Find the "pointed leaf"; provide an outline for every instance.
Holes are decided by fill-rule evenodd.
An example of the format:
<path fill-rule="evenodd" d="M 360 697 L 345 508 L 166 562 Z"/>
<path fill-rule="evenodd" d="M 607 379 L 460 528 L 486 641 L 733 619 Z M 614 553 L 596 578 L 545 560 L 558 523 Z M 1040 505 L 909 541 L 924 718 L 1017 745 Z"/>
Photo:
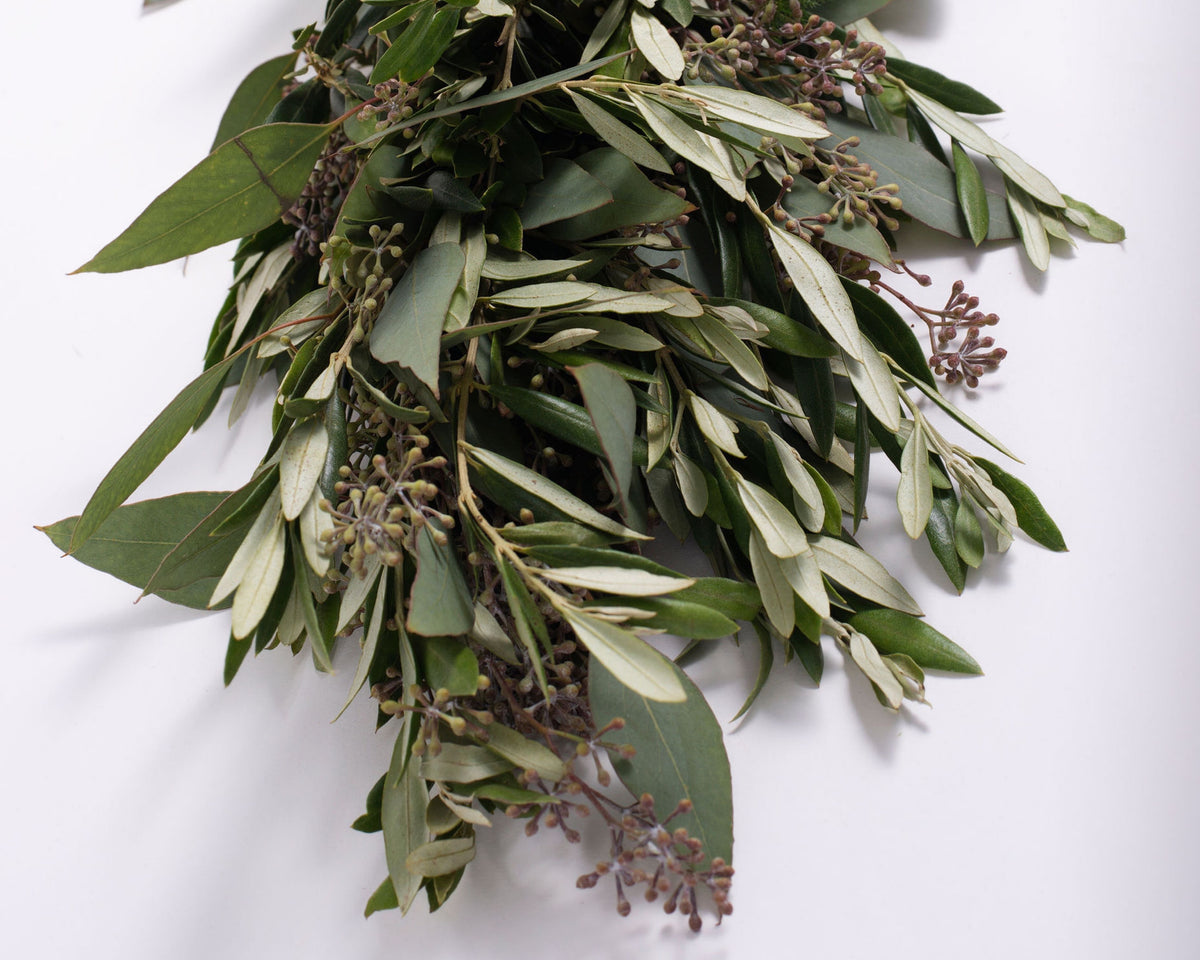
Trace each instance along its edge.
<path fill-rule="evenodd" d="M 685 700 L 686 694 L 675 667 L 660 653 L 639 637 L 624 628 L 589 615 L 579 609 L 564 605 L 559 609 L 573 629 L 577 638 L 592 654 L 594 671 L 596 664 L 601 665 L 631 691 L 646 699 L 665 702 L 677 702 Z"/>
<path fill-rule="evenodd" d="M 328 434 L 320 417 L 312 417 L 293 426 L 284 441 L 280 456 L 280 483 L 281 505 L 284 518 L 289 521 L 296 519 L 310 500 L 322 472 L 330 442 Z"/>
<path fill-rule="evenodd" d="M 240 83 L 224 112 L 210 151 L 214 150 L 234 136 L 265 122 L 271 111 L 281 98 L 288 76 L 295 68 L 298 51 L 293 51 L 267 61 L 254 68 Z"/>
<path fill-rule="evenodd" d="M 979 664 L 963 649 L 922 620 L 899 611 L 887 609 L 876 609 L 857 613 L 848 620 L 851 626 L 869 637 L 881 654 L 901 654 L 911 657 L 920 667 L 966 674 L 982 674 Z"/>
<path fill-rule="evenodd" d="M 952 151 L 957 195 L 962 213 L 971 239 L 977 247 L 987 236 L 989 223 L 989 212 L 986 192 L 982 179 L 976 166 L 958 141 L 952 141 Z"/>
<path fill-rule="evenodd" d="M 912 431 L 904 447 L 901 460 L 901 475 L 897 493 L 897 503 L 905 531 L 913 540 L 920 537 L 930 516 L 933 492 L 928 459 L 928 447 L 924 432 L 919 419 L 914 422 Z"/>
<path fill-rule="evenodd" d="M 446 537 L 438 520 L 429 518 L 416 536 L 416 551 L 417 573 L 411 589 L 411 601 L 406 622 L 407 630 L 425 636 L 457 636 L 468 633 L 474 622 L 473 600 L 451 543 L 437 541 Z"/>
<path fill-rule="evenodd" d="M 640 7 L 634 7 L 630 22 L 632 40 L 639 51 L 665 81 L 677 81 L 683 73 L 685 64 L 679 45 L 659 19 Z"/>
<path fill-rule="evenodd" d="M 588 98 L 571 90 L 566 90 L 584 119 L 602 139 L 638 165 L 663 173 L 673 174 L 671 167 L 658 151 L 639 133 L 619 120 L 609 112 Z"/>
<path fill-rule="evenodd" d="M 836 273 L 825 258 L 808 243 L 796 236 L 771 224 L 770 232 L 771 239 L 780 260 L 798 293 L 822 328 L 837 342 L 850 357 L 862 361 L 864 348 L 851 303 Z"/>
<path fill-rule="evenodd" d="M 127 229 L 75 272 L 116 272 L 167 262 L 256 232 L 276 222 L 298 199 L 332 130 L 332 125 L 296 124 L 287 123 L 257 126 L 221 145 L 151 203 Z"/>
<path fill-rule="evenodd" d="M 921 610 L 908 592 L 886 569 L 880 562 L 853 544 L 828 536 L 819 536 L 810 540 L 810 545 L 816 555 L 819 566 L 824 574 L 865 599 L 921 617 Z"/>

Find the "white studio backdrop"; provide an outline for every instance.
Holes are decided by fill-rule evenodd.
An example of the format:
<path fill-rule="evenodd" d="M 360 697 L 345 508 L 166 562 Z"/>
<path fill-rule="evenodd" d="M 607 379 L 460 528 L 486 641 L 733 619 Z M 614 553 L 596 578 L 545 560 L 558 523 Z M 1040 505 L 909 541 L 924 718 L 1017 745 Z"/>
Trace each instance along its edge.
<path fill-rule="evenodd" d="M 904 233 L 909 260 L 946 290 L 958 278 L 1003 318 L 996 335 L 1010 358 L 964 405 L 1023 456 L 1022 475 L 1056 516 L 1072 552 L 1055 556 L 1022 539 L 1002 562 L 989 561 L 961 599 L 944 587 L 921 545 L 907 546 L 885 488 L 874 493 L 863 540 L 905 579 L 933 623 L 968 647 L 987 671 L 982 679 L 931 678 L 932 707 L 883 712 L 863 679 L 831 651 L 820 691 L 794 668 L 777 670 L 750 716 L 726 728 L 735 789 L 735 915 L 697 938 L 649 904 L 620 919 L 607 889 L 574 889 L 602 847 L 571 848 L 549 835 L 526 840 L 518 823 L 498 822 L 453 900 L 438 914 L 360 916 L 384 869 L 381 840 L 348 829 L 390 754 L 390 733 L 373 735 L 374 710 L 362 699 L 335 724 L 350 661 L 332 679 L 279 652 L 246 663 L 228 691 L 220 684 L 226 617 L 177 610 L 67 560 L 31 527 L 78 511 L 107 467 L 196 370 L 209 323 L 229 280 L 225 249 L 128 275 L 65 277 L 205 153 L 227 98 L 248 68 L 285 48 L 288 29 L 319 16 L 322 2 L 188 0 L 143 19 L 137 2 L 64 1 L 8 13 L 10 118 L 5 140 L 3 269 L 10 377 L 4 482 L 4 599 L 15 620 L 5 632 L 1 700 L 0 948 L 7 957 L 265 960 L 400 955 L 507 958 L 566 953 L 581 960 L 644 955 L 731 960 L 762 956 L 950 958 L 1188 958 L 1196 955 L 1200 789 L 1194 685 L 1200 672 L 1195 606 L 1197 384 L 1188 163 L 1197 150 L 1195 73 L 1173 38 L 1193 34 L 1197 16 L 1181 4 L 959 4 L 944 0 L 897 0 L 879 20 L 912 59 L 979 87 L 1010 111 L 986 126 L 1066 189 L 1125 223 L 1131 238 L 1120 248 L 1085 243 L 1036 276 L 1014 245 L 963 258 L 934 236 Z M 229 435 L 215 423 L 187 441 L 136 497 L 241 484 L 265 441 L 254 409 Z M 758 666 L 752 644 L 720 650 L 692 670 L 722 720 L 736 713 Z"/>

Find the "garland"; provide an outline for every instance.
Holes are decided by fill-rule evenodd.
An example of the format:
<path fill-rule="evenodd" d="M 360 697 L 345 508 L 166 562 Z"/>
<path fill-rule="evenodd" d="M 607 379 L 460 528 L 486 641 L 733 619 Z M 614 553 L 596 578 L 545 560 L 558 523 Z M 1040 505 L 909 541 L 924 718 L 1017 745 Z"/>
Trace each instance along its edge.
<path fill-rule="evenodd" d="M 110 272 L 163 263 L 235 238 L 234 281 L 213 326 L 203 368 L 108 473 L 80 515 L 43 528 L 60 549 L 164 599 L 196 608 L 231 607 L 227 684 L 251 650 L 307 648 L 317 669 L 329 672 L 337 645 L 360 650 L 345 708 L 366 688 L 397 745 L 355 828 L 381 832 L 388 870 L 366 911 L 446 902 L 475 854 L 476 829 L 506 815 L 577 842 L 579 817 L 599 817 L 612 835 L 609 853 L 578 885 L 614 884 L 622 915 L 634 887 L 700 929 L 702 910 L 731 913 L 732 790 L 719 722 L 679 665 L 750 625 L 762 655 L 748 710 L 773 669 L 802 669 L 819 682 L 828 641 L 866 674 L 884 708 L 925 699 L 925 669 L 978 673 L 971 655 L 931 626 L 901 582 L 855 542 L 873 468 L 891 460 L 904 532 L 926 544 L 958 591 L 988 550 L 1005 551 L 1018 531 L 1053 551 L 1066 545 L 1032 490 L 997 463 L 946 439 L 942 424 L 954 421 L 1002 456 L 1005 445 L 956 407 L 938 381 L 969 390 L 1006 357 L 988 332 L 999 320 L 957 281 L 930 303 L 910 290 L 934 285 L 897 255 L 912 220 L 975 245 L 1017 237 L 1038 270 L 1070 225 L 1101 241 L 1120 241 L 1122 228 L 1070 196 L 962 114 L 994 114 L 1000 107 L 970 87 L 903 59 L 865 18 L 882 2 L 560 2 L 330 0 L 324 25 L 296 30 L 290 50 L 252 70 L 234 94 L 208 155 L 80 270 Z M 213 413 L 228 386 L 233 423 L 264 376 L 275 392 L 272 442 L 242 488 L 124 503 L 178 442 Z M 691 541 L 709 559 L 712 576 L 687 577 L 646 555 L 657 537 Z M 690 641 L 673 661 L 645 640 L 665 632 Z"/>

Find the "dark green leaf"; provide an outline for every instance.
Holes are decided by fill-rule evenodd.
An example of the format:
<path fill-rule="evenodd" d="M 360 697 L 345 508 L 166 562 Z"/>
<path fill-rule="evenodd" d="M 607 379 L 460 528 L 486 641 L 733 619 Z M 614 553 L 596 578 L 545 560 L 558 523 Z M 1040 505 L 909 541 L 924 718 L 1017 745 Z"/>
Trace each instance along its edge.
<path fill-rule="evenodd" d="M 832 357 L 838 354 L 837 346 L 816 332 L 784 314 L 763 305 L 745 300 L 723 297 L 710 299 L 716 305 L 732 305 L 746 311 L 753 319 L 767 327 L 769 332 L 762 338 L 762 342 L 767 346 L 792 356 L 813 358 L 818 357 Z"/>
<path fill-rule="evenodd" d="M 961 593 L 965 586 L 965 568 L 956 547 L 955 524 L 958 506 L 957 498 L 952 490 L 943 490 L 935 488 L 930 516 L 927 522 L 925 533 L 933 553 L 957 591 Z"/>
<path fill-rule="evenodd" d="M 352 829 L 365 833 L 372 833 L 382 831 L 382 802 L 387 774 L 379 778 L 368 793 L 365 804 L 366 812 L 358 817 L 352 825 Z"/>
<path fill-rule="evenodd" d="M 936 389 L 937 385 L 920 342 L 912 330 L 889 303 L 865 286 L 843 278 L 842 283 L 853 304 L 859 326 L 881 352 L 887 354 L 909 374 Z"/>
<path fill-rule="evenodd" d="M 493 385 L 490 389 L 491 394 L 523 420 L 555 437 L 596 455 L 603 456 L 604 450 L 594 424 L 584 407 L 554 395 L 519 387 Z M 639 435 L 633 438 L 633 464 L 642 466 L 646 464 L 646 443 Z"/>
<path fill-rule="evenodd" d="M 73 554 L 96 532 L 107 517 L 145 480 L 187 433 L 205 407 L 211 395 L 219 390 L 237 355 L 206 370 L 182 390 L 133 443 L 106 475 L 88 502 L 72 532 L 66 552 Z"/>
<path fill-rule="evenodd" d="M 1016 513 L 1020 528 L 1036 542 L 1054 551 L 1066 551 L 1067 547 L 1059 529 L 1034 493 L 1028 486 L 993 463 L 980 457 L 973 457 L 974 461 L 987 472 L 993 483 L 1009 498 Z"/>
<path fill-rule="evenodd" d="M 482 212 L 485 208 L 478 198 L 460 181 L 444 170 L 438 170 L 429 175 L 427 183 L 433 205 L 441 209 L 462 213 L 471 213 Z"/>
<path fill-rule="evenodd" d="M 951 142 L 957 195 L 962 213 L 971 239 L 977 247 L 987 236 L 990 219 L 986 192 L 978 169 L 957 140 Z"/>
<path fill-rule="evenodd" d="M 445 319 L 465 265 L 465 258 L 459 243 L 446 242 L 425 248 L 415 258 L 386 301 L 371 333 L 370 346 L 372 356 L 384 363 L 396 363 L 409 370 L 436 395 L 441 344 L 440 339 Z"/>
<path fill-rule="evenodd" d="M 981 565 L 984 555 L 985 547 L 982 529 L 969 494 L 965 494 L 959 504 L 955 517 L 955 544 L 959 557 L 970 567 L 977 568 Z"/>
<path fill-rule="evenodd" d="M 601 148 L 575 158 L 575 162 L 594 178 L 608 187 L 615 201 L 588 213 L 559 222 L 551 226 L 548 231 L 554 238 L 566 241 L 583 240 L 622 228 L 644 223 L 675 219 L 689 209 L 691 205 L 672 192 L 656 186 L 626 157 L 612 148 Z"/>
<path fill-rule="evenodd" d="M 376 912 L 398 908 L 399 904 L 395 887 L 389 876 L 379 886 L 372 894 L 368 900 L 364 910 L 364 916 L 369 917 Z"/>
<path fill-rule="evenodd" d="M 633 478 L 633 443 L 636 424 L 636 406 L 629 386 L 618 374 L 602 365 L 593 363 L 570 368 L 570 372 L 576 377 L 588 412 L 618 488 L 615 492 L 623 504 L 627 501 Z"/>
<path fill-rule="evenodd" d="M 850 626 L 867 636 L 881 654 L 902 654 L 910 657 L 923 668 L 977 675 L 982 673 L 978 663 L 963 649 L 921 619 L 896 610 L 882 608 L 859 612 L 849 619 Z"/>
<path fill-rule="evenodd" d="M 167 262 L 255 232 L 273 224 L 298 199 L 334 126 L 292 123 L 257 126 L 221 145 L 151 203 L 127 229 L 75 272 L 116 272 Z"/>
<path fill-rule="evenodd" d="M 406 623 L 409 631 L 426 636 L 458 636 L 468 633 L 474 622 L 473 600 L 450 542 L 438 543 L 434 532 L 445 534 L 437 520 L 429 519 L 422 527 L 416 538 L 417 574 L 411 590 L 411 602 Z"/>
<path fill-rule="evenodd" d="M 825 358 L 813 358 L 794 356 L 791 361 L 793 384 L 797 398 L 808 417 L 808 421 L 817 445 L 817 453 L 827 458 L 831 452 L 834 438 L 836 415 L 836 398 L 832 370 L 829 360 Z"/>
<path fill-rule="evenodd" d="M 819 5 L 819 12 L 821 17 L 839 24 L 844 25 L 861 18 L 870 16 L 888 4 L 889 0 L 827 0 Z"/>
<path fill-rule="evenodd" d="M 695 578 L 693 585 L 673 594 L 673 599 L 697 602 L 720 612 L 731 619 L 750 621 L 761 611 L 761 599 L 757 588 L 753 583 L 714 577 L 707 578 Z"/>
<path fill-rule="evenodd" d="M 519 211 L 521 221 L 525 229 L 533 229 L 551 223 L 583 215 L 614 201 L 613 194 L 605 185 L 576 163 L 556 157 L 548 162 L 544 179 L 529 187 L 524 204 Z"/>
<path fill-rule="evenodd" d="M 949 108 L 958 112 L 984 115 L 1002 112 L 1002 108 L 989 98 L 964 83 L 950 79 L 932 69 L 891 56 L 887 56 L 887 71 L 914 89 L 932 97 Z"/>
<path fill-rule="evenodd" d="M 731 719 L 736 720 L 743 716 L 749 709 L 760 694 L 768 679 L 774 662 L 774 652 L 769 631 L 759 623 L 755 623 L 755 629 L 760 645 L 760 661 L 755 683 L 746 699 L 739 710 Z"/>
<path fill-rule="evenodd" d="M 739 629 L 736 623 L 724 614 L 705 603 L 686 599 L 679 599 L 678 595 L 658 597 L 621 597 L 620 606 L 634 608 L 654 613 L 654 618 L 631 621 L 631 625 L 659 630 L 677 637 L 696 640 L 719 639 L 735 635 Z M 611 599 L 595 603 L 612 604 Z"/>
<path fill-rule="evenodd" d="M 660 6 L 678 25 L 686 27 L 691 21 L 693 17 L 693 11 L 691 0 L 662 0 Z"/>
<path fill-rule="evenodd" d="M 223 681 L 225 686 L 230 685 L 242 663 L 252 647 L 252 643 L 249 638 L 239 640 L 231 634 L 227 648 L 223 670 Z"/>
<path fill-rule="evenodd" d="M 369 83 L 377 84 L 394 77 L 409 83 L 419 80 L 439 61 L 452 39 L 459 19 L 459 10 L 451 6 L 445 6 L 438 10 L 432 4 L 422 8 L 416 17 L 379 60 L 371 74 Z"/>
<path fill-rule="evenodd" d="M 414 649 L 423 666 L 428 685 L 432 690 L 446 689 L 452 697 L 472 697 L 477 691 L 477 684 L 480 671 L 477 659 L 470 649 L 461 641 L 447 636 L 413 638 Z"/>
<path fill-rule="evenodd" d="M 789 641 L 792 649 L 805 671 L 818 687 L 823 675 L 824 660 L 822 648 L 819 643 L 815 643 L 798 631 L 795 631 Z"/>
<path fill-rule="evenodd" d="M 948 165 L 943 146 L 935 130 L 918 107 L 910 101 L 906 105 L 906 116 L 908 140 L 912 143 L 921 145 L 926 151 L 943 165 Z"/>
<path fill-rule="evenodd" d="M 656 815 L 661 819 L 669 815 L 681 800 L 692 800 L 692 811 L 672 819 L 672 827 L 683 827 L 702 842 L 705 860 L 716 857 L 732 862 L 732 794 L 729 767 L 719 724 L 699 690 L 677 666 L 670 664 L 687 696 L 681 703 L 654 702 L 629 690 L 593 656 L 589 672 L 589 696 L 595 725 L 599 728 L 618 717 L 625 719 L 625 727 L 613 737 L 636 748 L 632 759 L 614 758 L 614 769 L 636 797 L 648 792 L 654 798 Z"/>
<path fill-rule="evenodd" d="M 864 403 L 857 403 L 855 407 L 854 470 L 853 479 L 853 503 L 852 528 L 855 533 L 865 512 L 866 497 L 869 480 L 870 457 L 871 453 L 869 411 Z"/>
<path fill-rule="evenodd" d="M 262 63 L 248 74 L 238 86 L 221 119 L 211 150 L 235 136 L 264 122 L 275 105 L 280 99 L 288 76 L 295 68 L 297 53 L 293 51 Z"/>

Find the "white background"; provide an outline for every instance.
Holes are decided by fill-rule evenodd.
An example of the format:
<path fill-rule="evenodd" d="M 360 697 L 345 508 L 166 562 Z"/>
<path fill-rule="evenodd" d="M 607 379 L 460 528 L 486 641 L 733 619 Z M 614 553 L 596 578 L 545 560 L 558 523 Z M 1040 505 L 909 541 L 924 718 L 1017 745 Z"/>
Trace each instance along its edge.
<path fill-rule="evenodd" d="M 1200 642 L 1195 625 L 1197 355 L 1194 220 L 1197 80 L 1190 45 L 1197 19 L 1187 4 L 1052 3 L 897 0 L 881 20 L 911 58 L 980 87 L 1010 112 L 986 126 L 1074 194 L 1126 223 L 1130 239 L 1120 248 L 1086 243 L 1037 277 L 1012 245 L 951 259 L 945 245 L 905 230 L 906 252 L 945 289 L 959 276 L 1004 320 L 997 333 L 1011 357 L 966 406 L 1026 459 L 1020 470 L 1059 520 L 1072 552 L 1056 556 L 1023 540 L 955 597 L 935 575 L 923 544 L 907 548 L 884 489 L 874 496 L 866 541 L 905 576 L 932 621 L 978 656 L 986 677 L 931 679 L 933 706 L 888 715 L 832 651 L 820 691 L 794 665 L 777 670 L 752 714 L 726 731 L 734 777 L 737 848 L 734 917 L 698 939 L 648 905 L 623 921 L 612 909 L 611 889 L 577 892 L 573 880 L 600 854 L 502 822 L 485 838 L 460 890 L 441 914 L 360 916 L 384 869 L 381 840 L 348 829 L 391 751 L 363 700 L 332 726 L 349 675 L 316 677 L 306 657 L 264 656 L 221 689 L 226 617 L 177 610 L 107 577 L 64 559 L 31 527 L 78 511 L 108 466 L 193 373 L 228 276 L 223 250 L 129 275 L 66 277 L 206 151 L 227 98 L 248 68 L 286 48 L 286 29 L 318 15 L 321 2 L 189 0 L 143 20 L 136 1 L 17 4 L 5 16 L 8 119 L 1 160 L 6 351 L 3 594 L 9 615 L 0 674 L 0 951 L 15 958 L 331 958 L 390 955 L 512 958 L 566 951 L 582 960 L 622 956 L 741 958 L 768 954 L 842 958 L 1183 958 L 1197 955 L 1200 776 L 1195 745 Z M 262 447 L 261 406 L 228 436 L 218 423 L 185 443 L 138 496 L 239 485 Z M 720 718 L 734 714 L 757 668 L 754 643 L 704 660 L 694 671 Z"/>

